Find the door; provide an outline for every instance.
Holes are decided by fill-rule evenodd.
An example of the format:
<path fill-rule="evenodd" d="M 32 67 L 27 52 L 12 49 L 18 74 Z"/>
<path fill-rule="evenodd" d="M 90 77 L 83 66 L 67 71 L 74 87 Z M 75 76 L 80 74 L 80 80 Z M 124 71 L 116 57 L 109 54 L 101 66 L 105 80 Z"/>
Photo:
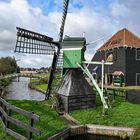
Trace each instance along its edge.
<path fill-rule="evenodd" d="M 136 73 L 136 85 L 140 85 L 140 73 Z"/>

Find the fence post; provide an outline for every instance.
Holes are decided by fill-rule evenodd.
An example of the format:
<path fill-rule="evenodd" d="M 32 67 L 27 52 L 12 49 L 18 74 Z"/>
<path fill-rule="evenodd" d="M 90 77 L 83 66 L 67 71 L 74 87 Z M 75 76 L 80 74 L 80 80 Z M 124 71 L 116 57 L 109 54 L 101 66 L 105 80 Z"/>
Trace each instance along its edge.
<path fill-rule="evenodd" d="M 2 107 L 2 102 L 0 100 L 0 107 Z M 0 116 L 2 119 L 2 113 L 0 111 Z M 1 97 L 0 96 L 0 98 L 1 98 Z"/>
<path fill-rule="evenodd" d="M 124 90 L 125 97 L 125 101 L 127 101 L 127 92 L 128 91 Z"/>
<path fill-rule="evenodd" d="M 12 111 L 11 109 L 8 109 L 8 111 L 7 115 L 10 117 L 11 117 Z M 6 120 L 6 128 L 9 128 L 10 122 Z"/>
<path fill-rule="evenodd" d="M 31 118 L 29 118 L 29 124 L 32 128 L 33 126 L 33 121 L 35 121 Z M 28 139 L 31 139 L 32 137 L 32 132 L 28 131 Z M 34 114 L 34 112 L 31 113 Z"/>
<path fill-rule="evenodd" d="M 6 119 L 3 114 L 2 119 L 4 123 L 5 125 L 7 121 Z M 3 107 L 2 107 L 6 114 L 6 107 L 3 103 Z"/>

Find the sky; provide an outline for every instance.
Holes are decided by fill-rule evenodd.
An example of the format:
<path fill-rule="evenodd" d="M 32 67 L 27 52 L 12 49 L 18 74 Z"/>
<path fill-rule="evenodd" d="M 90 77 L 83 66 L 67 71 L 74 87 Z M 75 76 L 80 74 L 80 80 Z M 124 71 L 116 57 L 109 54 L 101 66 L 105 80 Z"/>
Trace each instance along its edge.
<path fill-rule="evenodd" d="M 16 58 L 17 62 L 20 67 L 33 67 L 38 68 L 42 67 L 46 67 L 51 66 L 52 56 L 42 55 L 38 55 L 20 54 L 14 53 L 14 50 L 16 42 L 16 26 L 20 27 L 37 32 L 44 34 L 53 38 L 56 40 L 58 39 L 59 30 L 61 22 L 62 13 L 63 7 L 63 0 L 0 0 L 0 57 L 11 56 Z M 135 34 L 140 37 L 140 20 L 139 16 L 140 10 L 140 0 L 69 0 L 69 4 L 68 13 L 66 21 L 65 30 L 64 35 L 72 36 L 76 36 L 81 37 L 85 31 L 85 35 L 87 42 L 91 42 L 99 39 L 101 39 L 94 44 L 87 46 L 86 57 L 87 60 L 91 60 L 94 54 L 99 47 L 110 37 L 119 30 L 126 28 Z"/>

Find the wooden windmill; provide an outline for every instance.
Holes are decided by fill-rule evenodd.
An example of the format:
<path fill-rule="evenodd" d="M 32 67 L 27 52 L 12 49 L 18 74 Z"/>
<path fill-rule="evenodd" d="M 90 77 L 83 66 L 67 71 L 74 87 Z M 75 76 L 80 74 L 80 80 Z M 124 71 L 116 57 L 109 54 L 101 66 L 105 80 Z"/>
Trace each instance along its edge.
<path fill-rule="evenodd" d="M 85 61 L 84 56 L 86 48 L 86 39 L 83 37 L 68 37 L 68 36 L 63 39 L 63 36 L 65 23 L 68 7 L 69 0 L 64 0 L 64 4 L 62 20 L 61 27 L 60 26 L 59 40 L 54 42 L 53 38 L 47 36 L 17 27 L 17 41 L 16 45 L 15 52 L 23 53 L 36 54 L 53 55 L 53 59 L 49 78 L 47 91 L 46 94 L 46 99 L 50 96 L 52 84 L 54 77 L 58 60 L 60 54 L 60 50 L 64 51 L 63 52 L 63 74 L 65 74 L 72 69 L 73 70 L 81 69 L 81 71 L 85 73 L 91 80 L 92 82 L 99 94 L 104 108 L 108 108 L 108 105 L 104 97 L 103 92 L 103 85 L 104 65 L 111 65 L 112 63 L 101 61 L 103 62 L 97 62 Z M 88 64 L 93 64 L 102 65 L 102 88 L 99 87 L 89 70 L 88 70 L 86 66 Z M 57 47 L 57 51 L 55 51 L 55 47 Z"/>

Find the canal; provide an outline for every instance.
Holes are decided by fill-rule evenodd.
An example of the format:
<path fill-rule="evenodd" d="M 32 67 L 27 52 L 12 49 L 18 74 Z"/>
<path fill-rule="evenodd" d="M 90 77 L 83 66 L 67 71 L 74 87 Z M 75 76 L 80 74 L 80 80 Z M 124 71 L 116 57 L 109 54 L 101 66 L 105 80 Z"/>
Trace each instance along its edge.
<path fill-rule="evenodd" d="M 9 85 L 6 95 L 6 99 L 22 100 L 38 100 L 40 101 L 45 99 L 45 95 L 42 93 L 35 90 L 33 90 L 29 88 L 28 87 L 28 83 L 30 79 L 31 78 L 24 77 L 20 77 L 20 79 L 19 83 L 17 78 L 13 79 L 11 84 Z"/>

